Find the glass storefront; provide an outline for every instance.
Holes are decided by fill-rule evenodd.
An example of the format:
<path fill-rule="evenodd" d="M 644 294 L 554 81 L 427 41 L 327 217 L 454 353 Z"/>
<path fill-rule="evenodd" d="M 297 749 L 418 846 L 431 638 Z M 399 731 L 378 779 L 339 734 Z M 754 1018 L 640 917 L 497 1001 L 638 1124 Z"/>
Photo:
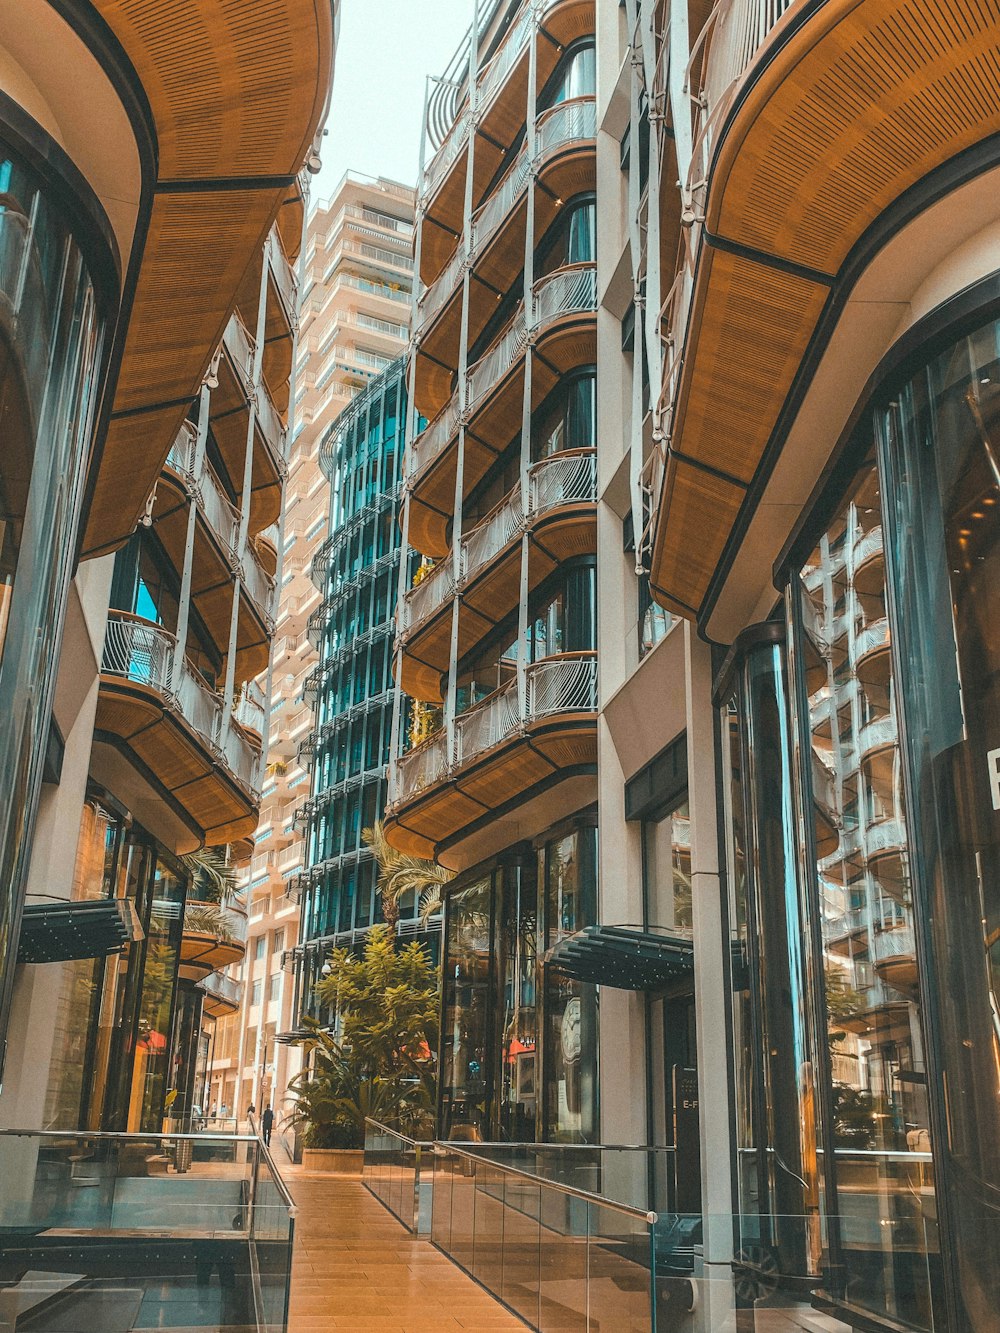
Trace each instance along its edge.
<path fill-rule="evenodd" d="M 738 1192 L 741 1214 L 759 1213 L 780 1272 L 810 1273 L 829 1299 L 882 1327 L 991 1331 L 1000 1305 L 1000 559 L 1000 323 L 991 322 L 935 348 L 881 389 L 790 558 L 783 616 L 759 628 L 717 694 L 727 766 L 728 888 Z M 775 1217 L 785 1211 L 805 1218 L 793 1269 Z"/>
<path fill-rule="evenodd" d="M 100 291 L 72 227 L 63 196 L 31 166 L 0 130 L 0 419 L 4 425 L 0 461 L 0 770 L 5 776 L 5 799 L 0 805 L 0 923 L 0 1032 L 4 1026 L 15 950 L 9 946 L 19 913 L 19 888 L 25 874 L 31 824 L 40 783 L 65 606 L 98 385 L 108 292 Z"/>
<path fill-rule="evenodd" d="M 175 1074 L 174 1007 L 188 877 L 179 864 L 114 807 L 103 794 L 91 792 L 82 812 L 74 879 L 73 899 L 122 898 L 128 901 L 142 929 L 143 937 L 129 942 L 120 954 L 65 965 L 55 1022 L 55 1036 L 46 1103 L 46 1122 L 49 1127 L 159 1132 Z"/>
<path fill-rule="evenodd" d="M 562 976 L 544 966 L 544 951 L 563 937 L 596 920 L 596 828 L 586 824 L 543 839 L 534 851 L 524 847 L 508 855 L 499 866 L 448 892 L 446 906 L 439 1134 L 446 1139 L 522 1141 L 542 1140 L 594 1142 L 598 1137 L 596 988 Z"/>
<path fill-rule="evenodd" d="M 991 322 L 946 346 L 906 382 L 877 416 L 886 530 L 886 559 L 893 596 L 891 629 L 899 681 L 897 708 L 904 720 L 909 847 L 924 943 L 923 968 L 903 969 L 899 982 L 910 999 L 918 981 L 933 1029 L 939 1180 L 945 1190 L 943 1216 L 950 1239 L 954 1301 L 961 1327 L 978 1331 L 995 1327 L 1000 1303 L 1000 322 Z M 907 1119 L 926 1125 L 925 1103 Z"/>

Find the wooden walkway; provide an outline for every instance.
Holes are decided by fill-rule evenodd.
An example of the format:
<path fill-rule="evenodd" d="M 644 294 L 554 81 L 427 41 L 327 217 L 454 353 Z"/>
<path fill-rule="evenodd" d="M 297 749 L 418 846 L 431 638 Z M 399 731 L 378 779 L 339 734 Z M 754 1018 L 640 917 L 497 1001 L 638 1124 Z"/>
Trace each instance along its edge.
<path fill-rule="evenodd" d="M 297 1205 L 289 1333 L 456 1333 L 460 1330 L 493 1333 L 523 1333 L 525 1326 L 426 1240 L 411 1236 L 356 1179 L 308 1173 L 282 1163 L 280 1170 Z"/>

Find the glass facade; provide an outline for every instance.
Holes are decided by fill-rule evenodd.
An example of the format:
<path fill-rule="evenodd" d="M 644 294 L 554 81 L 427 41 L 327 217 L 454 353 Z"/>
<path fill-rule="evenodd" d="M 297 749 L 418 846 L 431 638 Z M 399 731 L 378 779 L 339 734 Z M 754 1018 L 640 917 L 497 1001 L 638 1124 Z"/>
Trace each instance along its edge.
<path fill-rule="evenodd" d="M 597 992 L 594 986 L 569 979 L 544 965 L 545 951 L 563 937 L 596 921 L 596 828 L 584 824 L 543 839 L 534 850 L 526 848 L 447 893 L 443 974 L 443 1008 L 439 1129 L 444 1138 L 474 1140 L 596 1142 L 598 1135 L 597 1056 Z"/>
<path fill-rule="evenodd" d="M 20 898 L 48 731 L 55 661 L 58 654 L 98 384 L 105 321 L 102 312 L 111 293 L 99 289 L 57 188 L 37 174 L 0 129 L 0 416 L 4 425 L 0 459 L 0 770 L 5 774 L 5 797 L 0 806 L 0 1030 L 5 1028 Z"/>
<path fill-rule="evenodd" d="M 381 922 L 381 899 L 376 890 L 377 867 L 361 832 L 382 817 L 387 795 L 387 772 L 392 736 L 392 649 L 402 535 L 397 521 L 406 413 L 405 365 L 400 359 L 368 387 L 332 428 L 329 443 L 323 446 L 324 466 L 331 480 L 331 534 L 323 548 L 323 622 L 317 643 L 321 659 L 314 675 L 316 683 L 311 794 L 301 940 L 305 946 L 299 973 L 300 1013 L 316 1013 L 311 991 L 333 939 Z M 417 921 L 420 906 L 415 902 L 402 903 L 402 921 Z"/>
<path fill-rule="evenodd" d="M 125 898 L 142 930 L 142 937 L 127 944 L 121 953 L 65 965 L 55 1021 L 55 1040 L 45 1110 L 47 1127 L 160 1132 L 184 1055 L 175 1037 L 175 1004 L 188 877 L 182 866 L 100 793 L 92 790 L 83 809 L 76 858 L 73 899 Z"/>
<path fill-rule="evenodd" d="M 782 1273 L 810 1275 L 835 1305 L 896 1328 L 987 1330 L 1000 1307 L 1000 1078 L 1000 1002 L 996 982 L 1000 854 L 1000 630 L 1000 387 L 1000 324 L 990 323 L 946 345 L 876 396 L 790 564 L 783 608 L 737 641 L 717 693 L 724 745 L 736 1137 L 741 1246 Z"/>

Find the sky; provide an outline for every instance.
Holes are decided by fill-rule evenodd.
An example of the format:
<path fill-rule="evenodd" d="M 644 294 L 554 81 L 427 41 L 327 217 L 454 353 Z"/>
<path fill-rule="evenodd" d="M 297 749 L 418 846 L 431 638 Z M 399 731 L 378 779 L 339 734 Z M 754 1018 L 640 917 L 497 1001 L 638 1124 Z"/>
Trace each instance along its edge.
<path fill-rule="evenodd" d="M 336 52 L 334 85 L 326 135 L 321 152 L 323 168 L 312 184 L 313 200 L 329 199 L 346 169 L 373 176 L 383 175 L 409 185 L 416 185 L 426 75 L 442 75 L 471 20 L 472 0 L 342 0 L 340 34 Z"/>

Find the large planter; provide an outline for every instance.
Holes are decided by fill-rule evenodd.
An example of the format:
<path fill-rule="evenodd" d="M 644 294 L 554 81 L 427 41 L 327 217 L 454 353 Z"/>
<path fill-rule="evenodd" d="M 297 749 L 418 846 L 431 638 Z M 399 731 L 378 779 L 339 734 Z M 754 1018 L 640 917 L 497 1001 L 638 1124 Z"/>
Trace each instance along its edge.
<path fill-rule="evenodd" d="M 316 1149 L 304 1148 L 302 1154 L 302 1166 L 304 1170 L 340 1175 L 361 1176 L 364 1158 L 364 1149 Z"/>

